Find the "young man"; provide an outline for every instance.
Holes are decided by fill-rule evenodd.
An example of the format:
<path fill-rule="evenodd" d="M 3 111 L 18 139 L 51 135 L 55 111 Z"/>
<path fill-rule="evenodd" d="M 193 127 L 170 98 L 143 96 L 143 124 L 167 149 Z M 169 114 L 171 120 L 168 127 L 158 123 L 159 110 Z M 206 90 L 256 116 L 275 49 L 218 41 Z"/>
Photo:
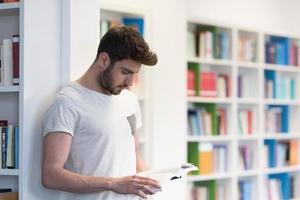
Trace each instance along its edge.
<path fill-rule="evenodd" d="M 151 52 L 146 42 L 133 28 L 127 27 L 111 28 L 101 39 L 95 61 L 81 78 L 65 87 L 58 95 L 56 99 L 47 112 L 44 122 L 42 181 L 45 187 L 63 191 L 61 199 L 68 200 L 134 200 L 140 197 L 145 198 L 161 188 L 159 183 L 152 179 L 135 175 L 139 171 L 145 170 L 145 165 L 141 159 L 139 153 L 136 131 L 142 124 L 137 98 L 127 89 L 133 84 L 135 74 L 139 72 L 141 64 L 150 65 L 155 65 L 157 61 L 156 53 Z"/>

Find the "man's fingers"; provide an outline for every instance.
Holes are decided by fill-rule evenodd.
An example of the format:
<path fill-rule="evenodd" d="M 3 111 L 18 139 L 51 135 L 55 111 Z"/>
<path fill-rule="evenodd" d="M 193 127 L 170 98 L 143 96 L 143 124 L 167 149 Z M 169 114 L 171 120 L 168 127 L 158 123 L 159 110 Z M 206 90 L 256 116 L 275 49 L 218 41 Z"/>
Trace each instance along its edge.
<path fill-rule="evenodd" d="M 137 195 L 143 199 L 147 199 L 147 195 L 141 190 L 137 190 Z"/>
<path fill-rule="evenodd" d="M 158 188 L 161 188 L 160 183 L 156 180 L 146 177 L 139 176 L 135 176 L 135 180 L 136 180 L 138 184 L 146 185 L 151 186 Z"/>

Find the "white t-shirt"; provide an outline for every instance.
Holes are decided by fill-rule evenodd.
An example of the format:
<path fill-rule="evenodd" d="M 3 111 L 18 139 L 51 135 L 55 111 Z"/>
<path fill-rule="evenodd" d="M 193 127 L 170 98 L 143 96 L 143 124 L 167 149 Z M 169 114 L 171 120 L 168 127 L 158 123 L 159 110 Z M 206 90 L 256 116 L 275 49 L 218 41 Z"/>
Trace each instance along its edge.
<path fill-rule="evenodd" d="M 136 173 L 136 159 L 134 137 L 132 131 L 142 126 L 141 113 L 138 100 L 134 94 L 128 90 L 124 90 L 118 95 L 106 95 L 86 88 L 75 82 L 65 87 L 58 95 L 56 99 L 47 112 L 44 122 L 44 135 L 53 132 L 66 132 L 73 136 L 70 152 L 64 168 L 83 175 L 94 176 L 117 177 L 132 175 Z M 129 195 L 119 194 L 109 191 L 85 194 L 75 194 L 66 192 L 62 192 L 61 199 L 67 200 L 135 200 L 139 198 L 135 195 Z"/>

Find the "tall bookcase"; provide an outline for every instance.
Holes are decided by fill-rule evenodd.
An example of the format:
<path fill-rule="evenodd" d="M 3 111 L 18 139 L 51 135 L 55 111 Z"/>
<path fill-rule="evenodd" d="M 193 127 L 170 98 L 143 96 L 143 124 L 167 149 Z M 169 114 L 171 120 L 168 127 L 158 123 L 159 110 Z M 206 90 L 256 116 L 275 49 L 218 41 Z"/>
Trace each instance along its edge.
<path fill-rule="evenodd" d="M 207 23 L 197 19 L 189 19 L 187 27 L 187 116 L 187 161 L 195 164 L 200 168 L 199 172 L 191 175 L 187 178 L 188 190 L 187 199 L 200 199 L 210 197 L 207 199 L 258 199 L 265 200 L 274 195 L 280 195 L 277 199 L 299 199 L 300 195 L 296 188 L 300 187 L 300 154 L 299 149 L 300 129 L 298 121 L 300 114 L 300 99 L 299 92 L 300 72 L 299 53 L 300 37 L 286 34 L 276 34 L 213 23 Z"/>
<path fill-rule="evenodd" d="M 0 86 L 0 120 L 7 120 L 10 125 L 19 126 L 20 115 L 22 107 L 20 106 L 22 101 L 22 69 L 20 72 L 20 85 L 10 86 Z M 22 8 L 22 3 L 16 2 L 18 3 L 0 3 L 0 44 L 5 39 L 12 39 L 12 36 L 16 34 L 20 34 L 20 21 L 20 11 Z M 0 188 L 10 188 L 14 191 L 19 191 L 19 184 L 20 176 L 19 169 L 4 169 L 0 167 Z M 22 132 L 20 127 L 19 133 L 21 137 Z M 20 58 L 20 66 L 22 66 L 22 62 Z M 20 47 L 21 49 L 22 42 L 20 42 Z M 20 39 L 22 40 L 22 35 L 20 35 Z"/>
<path fill-rule="evenodd" d="M 147 16 L 144 12 L 138 11 L 134 9 L 124 7 L 120 7 L 119 7 L 105 2 L 101 3 L 100 18 L 100 32 L 102 36 L 109 27 L 117 25 L 123 25 L 126 20 L 130 21 L 128 25 L 132 25 L 137 27 L 135 23 L 139 23 L 139 31 L 148 43 L 149 37 L 147 23 Z M 138 129 L 140 150 L 143 158 L 147 164 L 151 164 L 150 147 L 150 137 L 149 110 L 149 96 L 147 91 L 149 78 L 149 74 L 143 65 L 136 79 L 135 83 L 131 89 L 138 97 L 142 113 L 142 117 L 143 125 L 139 131 Z"/>

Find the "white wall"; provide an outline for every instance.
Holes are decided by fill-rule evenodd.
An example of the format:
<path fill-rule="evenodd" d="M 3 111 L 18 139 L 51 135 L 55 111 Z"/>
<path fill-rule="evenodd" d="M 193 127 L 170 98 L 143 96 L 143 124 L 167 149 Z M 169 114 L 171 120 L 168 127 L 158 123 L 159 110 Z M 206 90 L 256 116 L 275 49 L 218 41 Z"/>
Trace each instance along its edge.
<path fill-rule="evenodd" d="M 90 66 L 93 62 L 96 56 L 98 46 L 100 39 L 100 0 L 89 0 L 88 3 L 81 0 L 63 0 L 62 3 L 62 21 L 63 19 L 62 33 L 62 83 L 65 84 L 69 82 L 70 80 L 73 81 L 79 78 Z"/>
<path fill-rule="evenodd" d="M 21 138 L 20 161 L 21 168 L 20 175 L 20 182 L 19 189 L 21 194 L 20 199 L 25 200 L 57 199 L 56 194 L 46 190 L 41 186 L 41 178 L 42 126 L 42 121 L 43 115 L 49 104 L 60 86 L 60 51 L 61 25 L 60 0 L 49 0 L 45 1 L 27 0 L 24 3 L 24 17 L 21 23 L 24 24 L 24 32 L 22 28 L 21 33 L 24 42 L 22 51 L 25 53 L 21 59 L 21 75 L 23 75 L 23 80 L 21 77 L 21 86 L 24 92 L 21 92 L 21 105 L 24 109 L 20 109 L 20 140 Z"/>
<path fill-rule="evenodd" d="M 300 1 L 296 0 L 223 0 L 186 0 L 187 4 L 188 16 L 196 16 L 200 19 L 212 21 L 216 21 L 239 27 L 243 27 L 270 32 L 287 33 L 296 34 L 300 35 L 300 16 L 299 11 L 300 5 Z"/>
<path fill-rule="evenodd" d="M 152 163 L 154 168 L 162 168 L 175 166 L 185 162 L 186 150 L 185 138 L 186 134 L 185 130 L 186 114 L 186 94 L 185 90 L 186 86 L 185 40 L 186 24 L 186 17 L 185 9 L 186 5 L 184 0 L 154 0 L 153 5 L 152 16 L 153 14 L 152 35 L 153 46 L 158 55 L 159 61 L 156 67 L 152 68 L 152 78 L 150 82 L 151 86 L 151 94 L 152 128 Z M 185 186 L 184 182 L 172 181 L 163 188 L 163 192 L 156 195 L 156 199 L 185 199 Z"/>
<path fill-rule="evenodd" d="M 51 200 L 58 199 L 56 191 L 49 190 L 44 188 L 41 183 L 42 132 L 42 121 L 44 113 L 61 87 L 61 84 L 66 82 L 70 77 L 75 79 L 80 74 L 86 70 L 93 61 L 99 41 L 99 34 L 100 4 L 98 0 L 89 0 L 88 4 L 84 1 L 78 1 L 45 0 L 41 1 L 31 0 L 24 0 L 24 9 L 20 9 L 24 13 L 24 17 L 21 21 L 21 35 L 23 35 L 23 48 L 21 51 L 25 53 L 21 59 L 21 74 L 23 74 L 23 79 L 21 79 L 21 85 L 24 89 L 21 93 L 21 105 L 24 109 L 20 109 L 20 130 L 24 130 L 20 134 L 21 145 L 20 156 L 21 173 L 19 190 L 21 195 L 19 200 Z M 69 20 L 69 23 L 62 24 L 62 20 Z M 71 75 L 62 73 L 67 73 L 72 71 Z M 68 37 L 70 40 L 66 41 Z"/>

